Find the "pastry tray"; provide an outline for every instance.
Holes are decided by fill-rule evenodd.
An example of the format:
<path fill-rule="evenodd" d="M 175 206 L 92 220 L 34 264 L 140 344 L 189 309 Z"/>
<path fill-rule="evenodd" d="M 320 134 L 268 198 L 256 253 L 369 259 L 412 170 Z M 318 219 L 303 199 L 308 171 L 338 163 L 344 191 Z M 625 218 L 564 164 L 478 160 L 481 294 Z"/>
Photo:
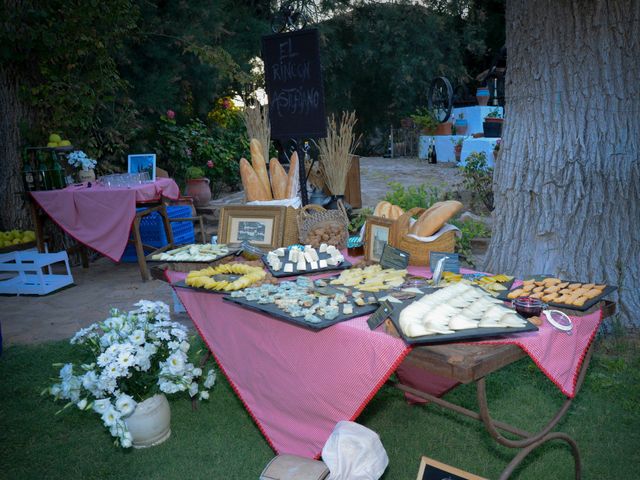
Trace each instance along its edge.
<path fill-rule="evenodd" d="M 599 302 L 606 296 L 615 291 L 618 287 L 607 285 L 600 295 L 587 301 L 581 306 L 569 305 L 561 303 L 548 302 L 544 302 L 547 306 L 580 311 L 586 311 Z M 511 291 L 516 289 L 512 289 L 510 290 L 501 292 L 496 298 L 508 302 L 512 302 L 513 300 L 506 297 Z M 537 280 L 541 280 L 545 277 L 539 276 L 533 278 Z M 563 282 L 578 283 L 583 283 L 566 280 L 562 280 Z"/>
<path fill-rule="evenodd" d="M 401 303 L 392 303 L 393 309 L 389 317 L 393 323 L 398 333 L 407 344 L 414 345 L 418 344 L 422 345 L 447 343 L 471 340 L 477 340 L 506 335 L 525 332 L 537 331 L 538 327 L 534 325 L 525 319 L 527 325 L 523 327 L 501 327 L 479 328 L 461 330 L 450 334 L 438 334 L 415 337 L 409 337 L 405 335 L 399 324 L 399 317 L 402 310 L 416 299 L 405 301 Z M 425 289 L 426 293 L 431 293 L 436 290 L 432 288 Z"/>
<path fill-rule="evenodd" d="M 292 317 L 272 304 L 259 304 L 255 302 L 249 301 L 242 297 L 235 297 L 225 296 L 223 299 L 248 309 L 256 311 L 286 322 L 313 330 L 320 330 L 341 322 L 354 318 L 370 314 L 377 310 L 379 306 L 378 303 L 361 306 L 353 305 L 353 313 L 348 315 L 342 313 L 332 320 L 323 320 L 317 323 L 306 322 L 303 317 Z"/>
<path fill-rule="evenodd" d="M 293 263 L 293 272 L 285 272 L 281 270 L 275 272 L 267 262 L 266 255 L 261 258 L 262 260 L 271 275 L 276 278 L 280 278 L 303 275 L 310 274 L 315 274 L 330 271 L 343 270 L 351 268 L 352 264 L 345 259 L 338 266 L 330 266 L 313 270 L 298 271 L 297 264 Z M 320 260 L 325 260 L 331 257 L 328 253 L 319 253 L 318 255 Z M 308 261 L 306 265 L 309 265 Z"/>

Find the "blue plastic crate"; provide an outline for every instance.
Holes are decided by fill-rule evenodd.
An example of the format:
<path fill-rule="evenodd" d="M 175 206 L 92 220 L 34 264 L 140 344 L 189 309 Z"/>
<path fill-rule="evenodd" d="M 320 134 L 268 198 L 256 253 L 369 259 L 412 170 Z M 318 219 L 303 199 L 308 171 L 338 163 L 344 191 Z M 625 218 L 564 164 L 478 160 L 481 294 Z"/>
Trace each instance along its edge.
<path fill-rule="evenodd" d="M 142 218 L 140 224 L 140 231 L 143 244 L 151 245 L 157 248 L 164 246 L 168 244 L 162 218 L 158 212 L 155 212 Z M 190 221 L 186 222 L 172 222 L 171 225 L 175 245 L 195 243 L 195 235 L 193 222 Z M 192 211 L 190 206 L 168 206 L 167 211 L 169 218 L 180 218 L 192 216 Z M 137 257 L 134 244 L 128 244 L 120 260 L 122 262 L 137 262 Z M 149 250 L 145 250 L 145 254 L 151 253 Z M 133 235 L 129 238 L 133 239 Z"/>

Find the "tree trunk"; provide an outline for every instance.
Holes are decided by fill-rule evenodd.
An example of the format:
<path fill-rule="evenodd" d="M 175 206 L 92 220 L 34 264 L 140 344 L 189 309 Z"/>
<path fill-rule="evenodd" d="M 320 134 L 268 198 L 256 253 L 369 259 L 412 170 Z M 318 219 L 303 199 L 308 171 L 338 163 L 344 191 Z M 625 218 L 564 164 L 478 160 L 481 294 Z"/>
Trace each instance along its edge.
<path fill-rule="evenodd" d="M 640 324 L 640 81 L 640 2 L 632 0 L 508 0 L 506 11 L 506 29 L 508 60 L 505 126 L 500 158 L 494 173 L 495 217 L 493 238 L 488 252 L 486 271 L 512 272 L 521 276 L 536 273 L 549 273 L 569 280 L 605 283 L 619 286 L 617 299 L 622 321 L 626 324 Z"/>
<path fill-rule="evenodd" d="M 18 96 L 19 88 L 16 76 L 11 68 L 0 69 L 0 174 L 3 178 L 0 182 L 0 230 L 21 229 L 33 229 L 25 199 L 21 171 L 20 147 L 21 143 L 19 127 L 22 121 L 26 120 L 26 111 L 20 102 Z"/>

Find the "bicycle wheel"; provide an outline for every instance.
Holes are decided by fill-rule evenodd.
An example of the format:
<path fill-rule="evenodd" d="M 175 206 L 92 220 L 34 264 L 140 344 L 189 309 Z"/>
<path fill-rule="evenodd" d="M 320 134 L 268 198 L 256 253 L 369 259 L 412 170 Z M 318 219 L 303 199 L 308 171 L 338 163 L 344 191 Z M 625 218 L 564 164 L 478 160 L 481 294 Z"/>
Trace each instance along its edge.
<path fill-rule="evenodd" d="M 428 108 L 435 113 L 437 120 L 441 123 L 446 122 L 450 117 L 452 111 L 453 101 L 453 91 L 450 81 L 445 77 L 435 77 L 431 83 L 428 98 Z"/>

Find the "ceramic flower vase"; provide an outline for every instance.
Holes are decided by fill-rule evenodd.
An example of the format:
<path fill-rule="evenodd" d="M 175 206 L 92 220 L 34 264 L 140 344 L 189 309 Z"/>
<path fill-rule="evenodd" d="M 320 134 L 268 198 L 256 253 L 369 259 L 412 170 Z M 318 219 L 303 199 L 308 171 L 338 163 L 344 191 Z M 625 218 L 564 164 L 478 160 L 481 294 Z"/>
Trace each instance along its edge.
<path fill-rule="evenodd" d="M 457 119 L 455 122 L 456 135 L 465 135 L 467 131 L 468 127 L 468 121 L 465 119 Z"/>
<path fill-rule="evenodd" d="M 191 179 L 187 180 L 187 184 L 185 192 L 186 195 L 193 198 L 193 202 L 196 207 L 200 207 L 207 206 L 212 197 L 209 179 L 207 178 L 199 178 L 195 179 Z"/>
<path fill-rule="evenodd" d="M 78 171 L 78 178 L 79 182 L 83 183 L 88 182 L 95 182 L 96 178 L 94 170 L 92 169 L 86 170 L 82 169 Z"/>
<path fill-rule="evenodd" d="M 170 424 L 171 413 L 169 404 L 164 394 L 158 394 L 137 404 L 133 413 L 124 420 L 132 436 L 132 446 L 135 448 L 147 448 L 160 444 L 169 438 L 171 433 Z"/>

